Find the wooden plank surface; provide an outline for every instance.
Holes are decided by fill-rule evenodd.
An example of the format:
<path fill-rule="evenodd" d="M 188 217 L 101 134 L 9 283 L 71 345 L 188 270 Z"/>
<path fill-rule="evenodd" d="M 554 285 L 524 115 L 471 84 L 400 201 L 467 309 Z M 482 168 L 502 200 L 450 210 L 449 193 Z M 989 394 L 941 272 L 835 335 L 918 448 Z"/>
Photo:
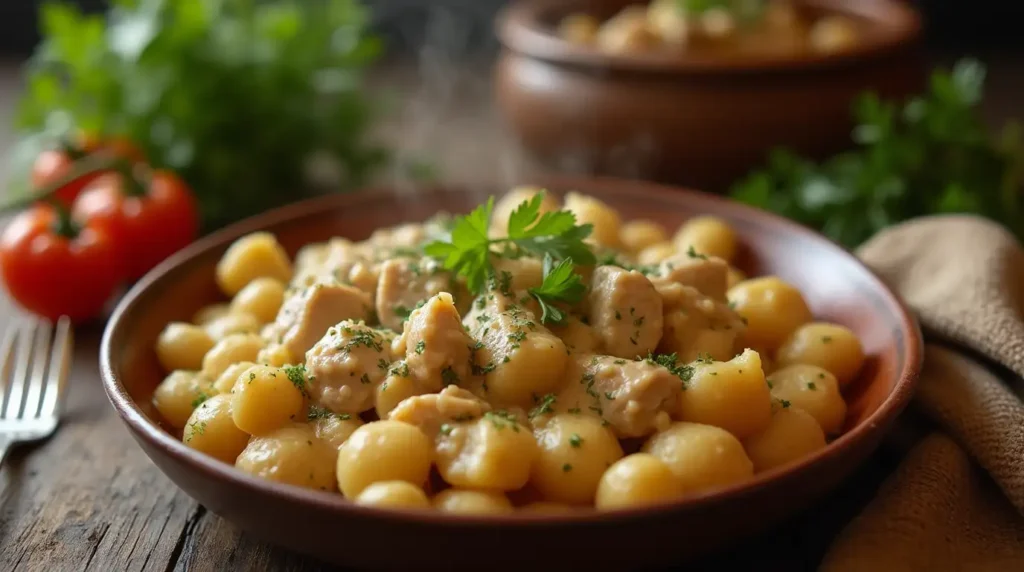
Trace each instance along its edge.
<path fill-rule="evenodd" d="M 15 449 L 0 472 L 0 571 L 171 571 L 310 571 L 331 569 L 322 564 L 253 539 L 205 509 L 177 489 L 142 453 L 109 405 L 100 384 L 97 360 L 99 329 L 78 330 L 67 414 L 56 436 L 42 444 Z M 433 73 L 445 62 L 427 62 L 434 68 L 424 76 L 403 65 L 380 73 L 376 82 L 404 95 L 405 104 L 383 134 L 413 154 L 437 162 L 446 179 L 469 183 L 512 182 L 537 169 L 511 148 L 490 105 L 489 78 L 485 68 L 465 68 L 460 72 Z M 777 532 L 718 555 L 691 569 L 730 569 L 756 561 L 762 570 L 803 570 L 813 568 L 828 540 L 872 493 L 895 461 L 884 449 L 850 481 L 856 482 Z M 992 119 L 1024 115 L 1024 60 L 1004 60 L 993 64 L 986 112 Z M 18 88 L 15 65 L 0 65 L 0 121 L 9 126 L 13 94 Z M 17 314 L 10 301 L 0 293 L 0 323 L 7 327 Z M 11 136 L 8 129 L 0 138 L 0 153 L 6 155 Z"/>

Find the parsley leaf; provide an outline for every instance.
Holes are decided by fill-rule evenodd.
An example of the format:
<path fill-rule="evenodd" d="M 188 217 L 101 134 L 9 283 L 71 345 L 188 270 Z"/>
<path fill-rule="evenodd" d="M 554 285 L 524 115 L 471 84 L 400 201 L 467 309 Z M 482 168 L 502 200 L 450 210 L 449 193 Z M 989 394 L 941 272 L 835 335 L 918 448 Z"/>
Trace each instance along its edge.
<path fill-rule="evenodd" d="M 465 277 L 470 290 L 476 292 L 480 291 L 493 269 L 489 259 L 491 241 L 488 237 L 488 225 L 495 201 L 492 195 L 484 205 L 480 205 L 468 215 L 456 217 L 449 242 L 439 240 L 431 242 L 424 247 L 425 254 L 442 261 L 444 267 Z"/>
<path fill-rule="evenodd" d="M 547 254 L 544 259 L 543 266 L 544 278 L 540 287 L 529 289 L 529 293 L 538 301 L 542 310 L 541 320 L 546 323 L 564 324 L 566 318 L 565 313 L 555 306 L 555 302 L 577 303 L 581 300 L 586 288 L 579 275 L 574 272 L 573 258 L 566 258 L 556 265 L 551 255 Z"/>
<path fill-rule="evenodd" d="M 577 225 L 575 215 L 568 211 L 539 213 L 544 194 L 539 193 L 521 204 L 509 215 L 508 237 L 488 238 L 488 225 L 494 206 L 494 196 L 467 215 L 456 217 L 449 237 L 431 242 L 424 247 L 425 254 L 441 261 L 444 267 L 464 277 L 471 292 L 481 292 L 495 272 L 491 259 L 492 255 L 514 256 L 517 251 L 561 260 L 570 258 L 580 265 L 591 265 L 597 262 L 592 249 L 583 241 L 592 233 L 592 224 Z"/>
<path fill-rule="evenodd" d="M 1024 142 L 1014 123 L 1006 125 L 1002 137 L 991 132 L 978 109 L 985 75 L 984 67 L 975 60 L 961 60 L 949 71 L 940 70 L 933 74 L 928 92 L 903 103 L 883 100 L 871 92 L 860 96 L 852 109 L 857 123 L 852 136 L 858 147 L 817 164 L 783 148 L 771 152 L 767 166 L 735 184 L 730 193 L 740 201 L 777 213 L 814 228 L 847 247 L 857 246 L 880 230 L 898 222 L 923 215 L 955 212 L 980 214 L 1001 223 L 1018 236 L 1024 239 L 1024 201 L 1019 196 L 1024 177 Z"/>

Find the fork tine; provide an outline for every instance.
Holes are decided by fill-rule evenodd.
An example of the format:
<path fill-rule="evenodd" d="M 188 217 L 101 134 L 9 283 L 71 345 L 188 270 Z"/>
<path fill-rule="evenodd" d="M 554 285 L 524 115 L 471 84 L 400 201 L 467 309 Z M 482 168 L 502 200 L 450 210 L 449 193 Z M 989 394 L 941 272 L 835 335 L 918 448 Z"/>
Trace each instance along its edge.
<path fill-rule="evenodd" d="M 25 399 L 23 418 L 32 419 L 36 417 L 40 408 L 46 372 L 47 358 L 50 353 L 50 342 L 52 327 L 49 322 L 42 322 L 36 330 L 35 343 L 31 365 L 31 374 Z"/>
<path fill-rule="evenodd" d="M 15 319 L 5 332 L 3 338 L 2 345 L 0 345 L 0 418 L 3 418 L 4 404 L 11 381 L 11 370 L 14 360 L 13 353 L 20 325 L 20 320 Z"/>
<path fill-rule="evenodd" d="M 70 326 L 70 321 L 67 316 L 63 316 L 58 320 L 50 358 L 46 383 L 46 389 L 39 415 L 43 418 L 55 415 L 62 404 L 65 393 L 73 345 L 73 332 Z"/>
<path fill-rule="evenodd" d="M 18 340 L 14 376 L 11 382 L 9 395 L 4 415 L 5 419 L 16 419 L 20 417 L 29 368 L 32 357 L 32 344 L 37 323 L 33 320 L 25 320 L 22 325 Z"/>

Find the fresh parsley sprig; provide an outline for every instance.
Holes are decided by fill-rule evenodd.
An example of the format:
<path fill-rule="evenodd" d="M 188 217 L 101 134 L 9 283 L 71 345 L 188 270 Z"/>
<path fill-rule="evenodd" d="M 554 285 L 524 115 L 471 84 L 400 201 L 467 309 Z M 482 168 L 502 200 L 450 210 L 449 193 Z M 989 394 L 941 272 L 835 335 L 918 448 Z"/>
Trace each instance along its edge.
<path fill-rule="evenodd" d="M 597 260 L 591 249 L 584 241 L 592 232 L 592 224 L 577 225 L 575 215 L 569 211 L 540 212 L 544 193 L 539 193 L 529 200 L 522 203 L 509 215 L 507 237 L 493 238 L 488 237 L 488 226 L 494 207 L 493 197 L 467 215 L 455 217 L 450 236 L 447 240 L 436 240 L 424 246 L 424 253 L 441 261 L 444 267 L 465 278 L 469 289 L 479 293 L 495 272 L 491 259 L 491 255 L 507 255 L 509 251 L 524 251 L 530 254 L 561 260 L 570 259 L 581 265 L 593 265 Z"/>
<path fill-rule="evenodd" d="M 935 71 L 928 92 L 903 103 L 883 100 L 871 93 L 858 98 L 853 110 L 858 124 L 852 133 L 858 148 L 818 163 L 782 149 L 772 152 L 767 166 L 735 184 L 731 195 L 740 201 L 775 212 L 817 229 L 847 247 L 855 247 L 883 228 L 914 217 L 940 213 L 976 213 L 1002 223 L 1019 237 L 1024 239 L 1024 141 L 1014 123 L 1008 124 L 1001 138 L 990 132 L 979 110 L 986 69 L 976 60 L 961 60 L 949 71 Z"/>
<path fill-rule="evenodd" d="M 566 319 L 565 313 L 555 305 L 556 302 L 577 303 L 581 300 L 586 290 L 580 275 L 574 272 L 573 258 L 569 257 L 556 264 L 551 255 L 547 254 L 544 259 L 543 267 L 544 277 L 541 286 L 527 290 L 538 302 L 542 310 L 541 320 L 546 323 L 563 324 Z"/>

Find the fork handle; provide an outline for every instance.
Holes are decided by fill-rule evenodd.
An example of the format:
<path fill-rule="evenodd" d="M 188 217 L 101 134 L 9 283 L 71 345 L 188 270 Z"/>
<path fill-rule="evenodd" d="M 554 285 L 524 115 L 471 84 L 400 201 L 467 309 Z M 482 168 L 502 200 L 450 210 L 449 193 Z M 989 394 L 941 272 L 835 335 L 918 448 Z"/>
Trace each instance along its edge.
<path fill-rule="evenodd" d="M 2 466 L 4 460 L 10 448 L 13 444 L 13 440 L 9 437 L 4 435 L 0 435 L 0 466 Z"/>

